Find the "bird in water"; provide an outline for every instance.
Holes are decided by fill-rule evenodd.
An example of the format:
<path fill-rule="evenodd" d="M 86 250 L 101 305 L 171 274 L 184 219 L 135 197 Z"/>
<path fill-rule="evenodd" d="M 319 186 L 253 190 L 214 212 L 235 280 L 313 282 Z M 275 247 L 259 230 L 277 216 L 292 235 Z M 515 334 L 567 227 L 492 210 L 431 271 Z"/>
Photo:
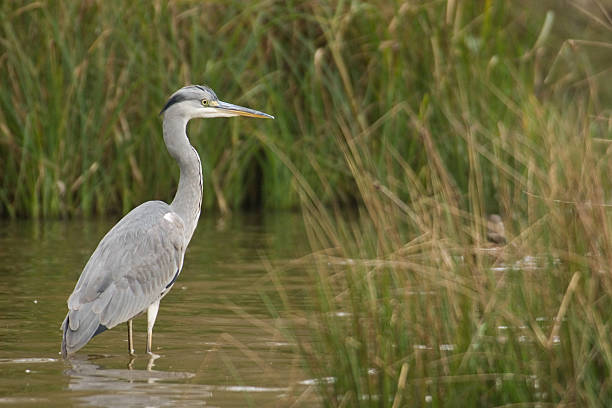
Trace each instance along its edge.
<path fill-rule="evenodd" d="M 502 218 L 497 214 L 492 214 L 487 217 L 487 239 L 488 241 L 498 245 L 504 245 L 507 241 L 504 224 Z"/>
<path fill-rule="evenodd" d="M 181 88 L 171 96 L 160 113 L 163 117 L 163 137 L 168 152 L 176 161 L 180 169 L 180 176 L 176 195 L 170 204 L 160 201 L 145 202 L 128 213 L 104 236 L 86 264 L 72 294 L 68 298 L 68 312 L 62 326 L 63 336 L 61 348 L 64 358 L 85 346 L 94 336 L 127 321 L 129 354 L 134 354 L 132 331 L 132 319 L 147 310 L 147 353 L 152 354 L 152 332 L 161 300 L 170 290 L 181 272 L 186 249 L 192 237 L 200 215 L 203 191 L 201 162 L 197 152 L 190 142 L 186 132 L 187 124 L 193 118 L 204 118 L 243 116 L 258 118 L 275 118 L 265 113 L 220 101 L 212 89 L 206 86 L 194 85 Z"/>

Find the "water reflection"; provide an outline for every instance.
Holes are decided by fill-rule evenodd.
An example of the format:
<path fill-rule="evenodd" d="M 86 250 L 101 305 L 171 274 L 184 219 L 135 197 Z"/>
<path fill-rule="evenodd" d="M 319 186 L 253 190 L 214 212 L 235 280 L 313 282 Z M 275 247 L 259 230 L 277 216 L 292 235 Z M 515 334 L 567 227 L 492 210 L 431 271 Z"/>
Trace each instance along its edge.
<path fill-rule="evenodd" d="M 95 393 L 80 396 L 76 398 L 81 404 L 101 407 L 132 406 L 136 407 L 149 406 L 159 407 L 164 406 L 201 406 L 215 395 L 225 393 L 267 393 L 281 396 L 290 391 L 290 387 L 272 387 L 237 385 L 219 385 L 190 383 L 180 382 L 180 380 L 193 379 L 197 376 L 190 372 L 168 371 L 154 370 L 155 362 L 160 356 L 152 356 L 147 358 L 146 369 L 138 369 L 133 366 L 137 358 L 129 358 L 125 369 L 104 367 L 104 359 L 112 359 L 114 356 L 89 356 L 77 355 L 67 361 L 71 368 L 63 372 L 69 379 L 68 389 L 76 392 Z"/>
<path fill-rule="evenodd" d="M 203 401 L 210 398 L 213 394 L 203 385 L 171 382 L 195 377 L 193 373 L 183 372 L 154 370 L 154 361 L 159 357 L 152 357 L 148 359 L 147 368 L 143 370 L 133 368 L 134 359 L 130 359 L 126 369 L 103 368 L 104 357 L 97 358 L 78 355 L 68 361 L 71 368 L 64 373 L 70 380 L 68 388 L 72 391 L 95 391 L 95 394 L 81 396 L 77 398 L 79 402 L 88 405 L 104 407 L 112 407 L 123 406 L 127 407 L 158 406 L 201 406 Z"/>

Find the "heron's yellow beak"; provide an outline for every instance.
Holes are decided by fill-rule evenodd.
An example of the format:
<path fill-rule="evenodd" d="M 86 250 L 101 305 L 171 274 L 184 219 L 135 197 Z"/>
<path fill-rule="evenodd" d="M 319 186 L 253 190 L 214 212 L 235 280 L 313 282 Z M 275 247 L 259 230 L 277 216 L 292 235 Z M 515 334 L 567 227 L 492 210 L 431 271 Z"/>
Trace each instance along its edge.
<path fill-rule="evenodd" d="M 214 105 L 211 101 L 211 106 L 223 111 L 236 115 L 249 117 L 274 119 L 274 116 L 270 115 L 266 113 L 244 107 L 221 101 L 214 101 Z"/>

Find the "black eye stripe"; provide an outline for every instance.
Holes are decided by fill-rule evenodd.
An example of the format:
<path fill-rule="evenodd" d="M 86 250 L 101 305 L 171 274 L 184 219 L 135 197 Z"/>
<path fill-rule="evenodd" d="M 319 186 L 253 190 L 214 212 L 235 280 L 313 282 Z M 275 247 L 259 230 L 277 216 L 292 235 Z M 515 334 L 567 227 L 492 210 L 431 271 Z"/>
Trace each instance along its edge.
<path fill-rule="evenodd" d="M 184 94 L 179 93 L 170 98 L 164 107 L 161 111 L 160 114 L 166 111 L 170 106 L 188 99 Z"/>

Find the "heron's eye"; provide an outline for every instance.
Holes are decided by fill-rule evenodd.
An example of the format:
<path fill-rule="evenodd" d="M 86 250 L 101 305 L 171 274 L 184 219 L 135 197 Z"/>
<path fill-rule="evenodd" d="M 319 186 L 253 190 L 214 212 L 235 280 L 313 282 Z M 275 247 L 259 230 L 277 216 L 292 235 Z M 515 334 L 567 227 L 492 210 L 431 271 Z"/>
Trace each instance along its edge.
<path fill-rule="evenodd" d="M 203 100 L 202 98 L 201 103 L 204 106 L 208 106 L 209 102 L 208 100 L 204 99 Z"/>

